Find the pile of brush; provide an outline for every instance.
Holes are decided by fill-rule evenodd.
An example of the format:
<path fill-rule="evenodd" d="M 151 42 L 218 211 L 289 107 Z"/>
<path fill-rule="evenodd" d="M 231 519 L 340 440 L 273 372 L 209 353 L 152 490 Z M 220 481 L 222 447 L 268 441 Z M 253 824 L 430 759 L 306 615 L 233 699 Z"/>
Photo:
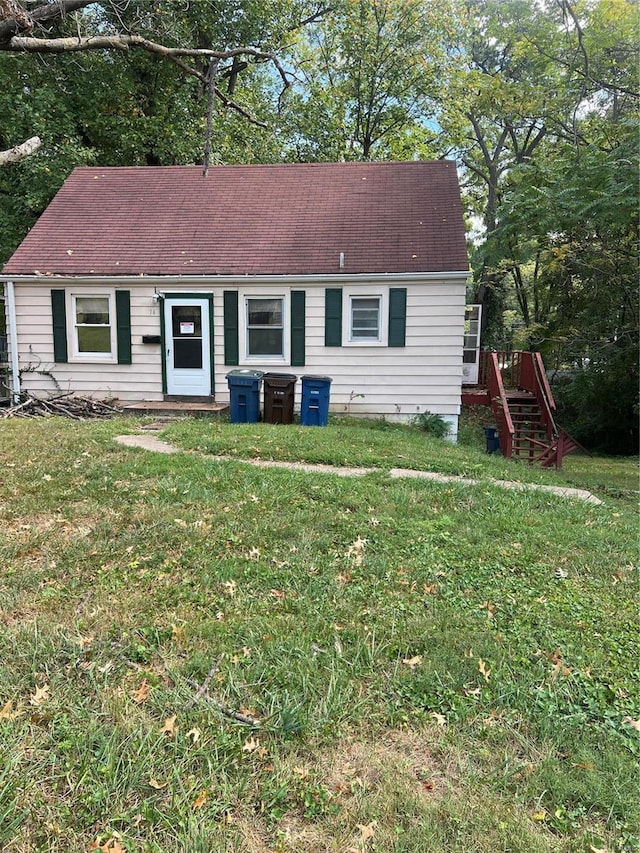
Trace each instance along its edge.
<path fill-rule="evenodd" d="M 0 409 L 0 418 L 25 417 L 33 418 L 42 417 L 61 416 L 79 420 L 98 418 L 106 419 L 122 413 L 122 409 L 115 404 L 76 395 L 70 392 L 45 399 L 41 399 L 29 396 L 5 409 Z"/>

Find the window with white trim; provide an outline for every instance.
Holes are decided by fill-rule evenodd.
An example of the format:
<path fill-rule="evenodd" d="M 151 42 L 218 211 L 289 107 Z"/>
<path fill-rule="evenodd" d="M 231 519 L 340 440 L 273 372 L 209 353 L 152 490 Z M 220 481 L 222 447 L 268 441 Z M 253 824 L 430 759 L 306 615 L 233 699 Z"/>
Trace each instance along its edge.
<path fill-rule="evenodd" d="M 277 359 L 283 359 L 285 355 L 285 329 L 284 325 L 285 311 L 284 297 L 268 296 L 270 297 L 245 297 L 246 337 L 246 358 Z"/>
<path fill-rule="evenodd" d="M 71 319 L 73 334 L 73 355 L 79 359 L 114 360 L 116 348 L 115 314 L 112 294 L 71 294 Z"/>
<path fill-rule="evenodd" d="M 349 303 L 349 341 L 354 342 L 361 342 L 365 343 L 378 342 L 382 340 L 381 306 L 382 300 L 381 296 L 351 296 Z"/>

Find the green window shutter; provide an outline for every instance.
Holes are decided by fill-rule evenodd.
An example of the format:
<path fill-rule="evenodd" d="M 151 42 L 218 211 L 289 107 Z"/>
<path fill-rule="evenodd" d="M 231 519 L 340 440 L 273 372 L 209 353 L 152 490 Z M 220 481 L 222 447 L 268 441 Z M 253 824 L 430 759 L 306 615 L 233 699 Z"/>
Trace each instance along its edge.
<path fill-rule="evenodd" d="M 406 325 L 406 288 L 390 288 L 389 297 L 389 320 L 388 343 L 389 347 L 405 347 Z"/>
<path fill-rule="evenodd" d="M 116 310 L 117 352 L 117 359 L 119 364 L 132 364 L 131 327 L 130 291 L 126 290 L 116 290 L 115 294 Z"/>
<path fill-rule="evenodd" d="M 325 346 L 330 347 L 340 347 L 342 344 L 342 288 L 327 288 L 325 291 Z"/>
<path fill-rule="evenodd" d="M 66 301 L 65 290 L 61 289 L 51 290 L 54 354 L 54 363 L 66 363 L 68 359 L 66 323 Z"/>
<path fill-rule="evenodd" d="M 291 360 L 290 362 L 292 366 L 304 366 L 305 362 L 305 291 L 291 291 Z"/>
<path fill-rule="evenodd" d="M 238 318 L 238 295 L 237 291 L 224 291 L 223 295 L 224 319 L 224 361 L 225 365 L 239 365 Z"/>

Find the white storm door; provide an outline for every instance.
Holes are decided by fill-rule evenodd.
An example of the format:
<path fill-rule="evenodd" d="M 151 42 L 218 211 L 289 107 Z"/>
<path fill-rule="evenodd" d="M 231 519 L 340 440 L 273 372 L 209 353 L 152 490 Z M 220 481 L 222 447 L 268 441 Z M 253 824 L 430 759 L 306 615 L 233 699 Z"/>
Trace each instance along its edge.
<path fill-rule="evenodd" d="M 477 384 L 479 376 L 480 341 L 481 329 L 481 318 L 482 306 L 478 304 L 466 306 L 465 317 L 465 329 L 463 351 L 463 384 Z"/>
<path fill-rule="evenodd" d="M 164 306 L 165 334 L 165 354 L 167 395 L 209 396 L 211 392 L 211 361 L 210 320 L 209 316 L 210 304 L 208 299 L 188 298 L 165 298 Z"/>

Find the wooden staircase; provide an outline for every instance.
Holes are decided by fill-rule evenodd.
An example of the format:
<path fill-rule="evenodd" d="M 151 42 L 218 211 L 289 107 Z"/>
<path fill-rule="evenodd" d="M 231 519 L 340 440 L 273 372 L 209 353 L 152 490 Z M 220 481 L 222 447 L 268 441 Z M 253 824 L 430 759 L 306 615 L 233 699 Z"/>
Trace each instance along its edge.
<path fill-rule="evenodd" d="M 514 458 L 548 467 L 562 468 L 562 458 L 578 448 L 588 454 L 584 448 L 564 430 L 558 428 L 554 418 L 556 406 L 546 375 L 541 354 L 529 352 L 481 352 L 479 385 L 474 389 L 463 390 L 463 404 L 491 405 L 497 426 L 501 451 L 506 458 Z"/>

